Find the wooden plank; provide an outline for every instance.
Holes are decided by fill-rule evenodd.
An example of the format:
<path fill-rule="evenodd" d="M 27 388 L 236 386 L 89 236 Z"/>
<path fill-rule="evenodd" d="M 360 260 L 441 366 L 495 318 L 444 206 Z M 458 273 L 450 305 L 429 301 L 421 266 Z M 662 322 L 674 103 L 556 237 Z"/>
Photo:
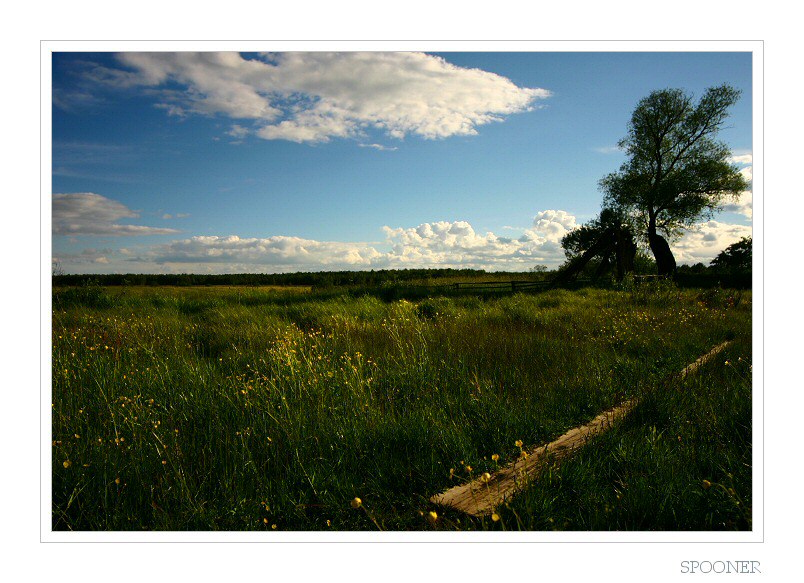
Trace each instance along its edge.
<path fill-rule="evenodd" d="M 448 490 L 431 498 L 431 502 L 456 509 L 475 516 L 486 515 L 522 488 L 544 463 L 548 459 L 562 459 L 584 444 L 593 435 L 604 431 L 633 408 L 635 402 L 629 401 L 600 414 L 587 424 L 572 429 L 554 441 L 534 449 L 525 457 L 521 457 L 512 463 L 494 473 L 488 481 L 479 478 Z"/>
<path fill-rule="evenodd" d="M 706 354 L 701 357 L 683 369 L 680 374 L 681 378 L 684 378 L 688 375 L 695 372 L 698 368 L 710 360 L 719 353 L 723 351 L 732 341 L 726 341 L 716 346 Z"/>
<path fill-rule="evenodd" d="M 504 503 L 522 489 L 538 472 L 548 460 L 559 461 L 569 456 L 587 443 L 591 438 L 608 430 L 619 420 L 625 417 L 636 405 L 638 400 L 632 399 L 601 413 L 584 425 L 573 428 L 552 442 L 535 448 L 512 463 L 498 470 L 488 479 L 479 478 L 452 488 L 429 499 L 432 503 L 458 510 L 474 516 L 488 515 L 498 506 Z M 681 371 L 679 375 L 683 378 L 692 373 L 728 346 L 731 342 L 727 341 L 718 345 Z"/>

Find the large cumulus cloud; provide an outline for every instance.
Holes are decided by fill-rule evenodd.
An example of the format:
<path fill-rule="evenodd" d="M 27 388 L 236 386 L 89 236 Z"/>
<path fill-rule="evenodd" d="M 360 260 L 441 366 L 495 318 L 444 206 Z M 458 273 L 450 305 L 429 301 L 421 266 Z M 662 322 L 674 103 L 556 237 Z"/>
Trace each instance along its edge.
<path fill-rule="evenodd" d="M 97 83 L 122 89 L 145 88 L 157 99 L 156 105 L 175 115 L 202 114 L 223 116 L 239 121 L 229 129 L 242 137 L 249 133 L 269 140 L 279 139 L 297 142 L 324 142 L 334 138 L 363 136 L 368 129 L 378 130 L 393 138 L 415 135 L 428 139 L 477 134 L 478 127 L 533 108 L 537 101 L 551 95 L 547 89 L 520 87 L 505 77 L 486 71 L 455 66 L 441 58 L 417 52 L 305 52 L 265 54 L 247 58 L 236 52 L 183 53 L 122 53 L 117 56 L 121 68 L 93 66 L 87 74 Z"/>

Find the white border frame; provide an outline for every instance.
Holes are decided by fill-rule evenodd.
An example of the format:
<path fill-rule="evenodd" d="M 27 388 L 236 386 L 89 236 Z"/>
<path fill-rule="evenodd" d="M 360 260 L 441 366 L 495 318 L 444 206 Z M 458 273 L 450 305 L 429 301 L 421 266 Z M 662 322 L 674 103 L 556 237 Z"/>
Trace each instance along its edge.
<path fill-rule="evenodd" d="M 40 473 L 40 542 L 131 542 L 320 543 L 394 542 L 485 543 L 540 542 L 545 543 L 764 543 L 764 368 L 763 209 L 764 63 L 763 42 L 755 40 L 731 41 L 430 41 L 392 40 L 387 41 L 249 40 L 225 41 L 71 41 L 49 40 L 40 44 L 41 119 L 40 186 L 41 323 Z M 52 247 L 50 204 L 52 189 L 52 52 L 66 52 L 191 51 L 368 51 L 492 52 L 752 52 L 752 82 L 752 114 L 754 279 L 753 286 L 753 381 L 752 492 L 753 530 L 749 532 L 492 532 L 451 533 L 431 532 L 226 532 L 53 532 L 51 511 L 52 481 L 50 462 L 52 435 L 51 417 L 52 357 L 51 267 Z"/>

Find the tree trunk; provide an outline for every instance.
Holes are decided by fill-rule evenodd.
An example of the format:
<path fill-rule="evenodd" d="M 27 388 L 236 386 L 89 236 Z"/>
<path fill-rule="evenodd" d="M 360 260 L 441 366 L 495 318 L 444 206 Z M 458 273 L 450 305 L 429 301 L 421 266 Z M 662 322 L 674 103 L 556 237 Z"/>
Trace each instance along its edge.
<path fill-rule="evenodd" d="M 657 263 L 658 275 L 671 276 L 675 276 L 676 263 L 672 252 L 668 243 L 662 236 L 657 233 L 655 221 L 655 217 L 651 216 L 648 231 L 648 241 Z"/>
<path fill-rule="evenodd" d="M 630 231 L 625 229 L 619 229 L 616 234 L 617 245 L 616 252 L 617 281 L 622 281 L 626 274 L 634 271 L 634 263 L 637 247 Z"/>

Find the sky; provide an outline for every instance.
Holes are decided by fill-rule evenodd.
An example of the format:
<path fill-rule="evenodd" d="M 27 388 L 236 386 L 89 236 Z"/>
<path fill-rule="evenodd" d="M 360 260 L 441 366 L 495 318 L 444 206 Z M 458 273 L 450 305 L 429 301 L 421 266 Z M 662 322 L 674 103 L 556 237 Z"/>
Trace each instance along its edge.
<path fill-rule="evenodd" d="M 411 52 L 185 53 L 61 53 L 53 53 L 52 118 L 52 214 L 53 260 L 64 273 L 182 273 L 279 272 L 437 267 L 524 271 L 540 264 L 555 268 L 565 260 L 560 238 L 598 213 L 602 199 L 597 182 L 626 161 L 618 147 L 636 103 L 655 89 L 680 88 L 698 97 L 709 87 L 727 83 L 743 91 L 719 137 L 732 149 L 732 160 L 750 180 L 752 168 L 752 77 L 750 53 L 700 52 L 545 52 L 415 53 Z M 752 198 L 750 190 L 670 244 L 679 263 L 707 263 L 730 244 L 751 235 Z"/>

